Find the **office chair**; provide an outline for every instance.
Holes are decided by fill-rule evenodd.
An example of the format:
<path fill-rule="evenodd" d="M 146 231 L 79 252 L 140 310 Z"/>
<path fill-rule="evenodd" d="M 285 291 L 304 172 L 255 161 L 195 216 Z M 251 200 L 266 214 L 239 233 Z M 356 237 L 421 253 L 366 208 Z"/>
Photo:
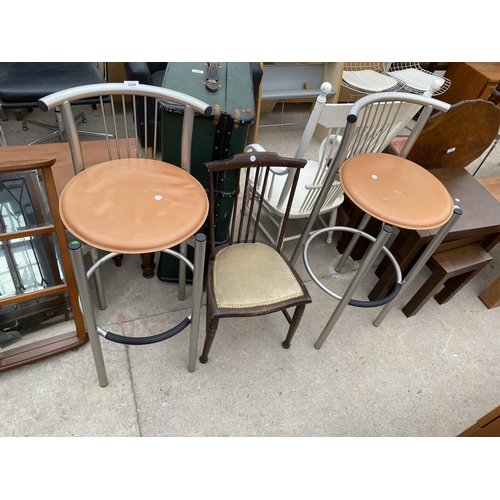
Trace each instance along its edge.
<path fill-rule="evenodd" d="M 30 110 L 38 108 L 37 101 L 42 98 L 52 93 L 74 87 L 91 84 L 105 83 L 105 80 L 95 63 L 91 62 L 19 62 L 17 63 L 2 63 L 0 83 L 0 114 L 3 120 L 8 119 L 3 109 L 26 109 Z M 61 141 L 66 141 L 64 126 L 58 107 L 55 109 L 56 121 L 55 125 L 40 122 L 23 117 L 22 124 L 23 130 L 27 130 L 29 124 L 51 130 L 50 133 L 30 143 L 31 144 L 39 144 L 58 136 Z M 85 99 L 71 103 L 75 105 L 95 104 L 99 101 L 92 99 Z M 75 116 L 77 123 L 86 123 L 86 115 L 82 112 Z M 91 136 L 103 136 L 94 132 L 79 130 L 79 134 Z"/>

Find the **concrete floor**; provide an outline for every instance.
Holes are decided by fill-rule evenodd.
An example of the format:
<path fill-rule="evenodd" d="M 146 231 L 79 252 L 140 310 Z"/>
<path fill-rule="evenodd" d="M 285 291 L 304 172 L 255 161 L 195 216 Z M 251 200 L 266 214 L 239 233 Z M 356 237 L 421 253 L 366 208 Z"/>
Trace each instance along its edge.
<path fill-rule="evenodd" d="M 493 261 L 448 304 L 440 306 L 432 299 L 419 314 L 407 320 L 398 304 L 378 329 L 371 324 L 378 310 L 347 308 L 320 351 L 312 347 L 337 303 L 315 286 L 300 261 L 297 267 L 312 296 L 290 350 L 280 347 L 288 325 L 281 314 L 248 319 L 221 321 L 208 364 L 198 364 L 195 373 L 187 372 L 188 330 L 161 344 L 128 347 L 101 340 L 110 384 L 105 388 L 99 387 L 89 344 L 44 361 L 0 374 L 0 436 L 308 436 L 312 437 L 359 436 L 455 436 L 500 404 L 500 308 L 488 310 L 477 297 L 500 273 L 500 246 L 492 250 Z M 185 302 L 177 301 L 175 285 L 142 278 L 138 257 L 127 256 L 121 269 L 108 262 L 103 267 L 109 309 L 97 312 L 98 323 L 104 328 L 135 337 L 155 333 L 179 322 L 187 313 L 190 303 L 190 286 Z M 318 238 L 312 250 L 312 263 L 330 287 L 341 292 L 353 274 L 348 270 L 339 276 L 332 272 L 338 252 Z M 267 150 L 293 155 L 304 125 L 260 128 L 259 141 Z M 18 120 L 21 112 L 7 111 L 8 121 L 0 122 L 9 145 L 25 144 L 45 131 L 33 126 L 24 133 Z M 499 175 L 500 146 L 489 157 L 477 176 Z M 359 294 L 360 298 L 375 284 L 375 277 L 370 273 Z M 409 297 L 429 273 L 424 269 L 405 296 Z M 292 105 L 287 114 L 297 110 L 302 117 L 308 113 L 304 106 Z M 33 115 L 50 122 L 54 116 L 35 110 Z M 288 243 L 284 251 L 290 255 L 294 244 Z M 203 328 L 200 337 L 200 353 L 204 337 Z M 307 153 L 314 156 L 317 144 Z M 478 160 L 467 169 L 473 171 Z M 280 116 L 266 116 L 266 121 Z"/>

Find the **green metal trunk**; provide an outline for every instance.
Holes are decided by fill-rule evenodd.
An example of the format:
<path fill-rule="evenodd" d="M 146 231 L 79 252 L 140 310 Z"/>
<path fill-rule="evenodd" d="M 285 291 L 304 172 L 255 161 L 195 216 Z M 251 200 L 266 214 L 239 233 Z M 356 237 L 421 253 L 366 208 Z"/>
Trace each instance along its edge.
<path fill-rule="evenodd" d="M 182 92 L 204 101 L 212 106 L 213 111 L 211 116 L 207 117 L 196 115 L 194 123 L 191 156 L 191 173 L 208 191 L 208 177 L 204 163 L 214 160 L 224 159 L 243 151 L 246 144 L 249 127 L 255 120 L 254 96 L 250 62 L 224 62 L 214 63 L 192 62 L 168 63 L 162 87 Z M 180 151 L 183 111 L 182 107 L 173 103 L 162 102 L 160 106 L 162 117 L 162 160 L 180 166 L 181 151 Z M 216 216 L 216 245 L 228 241 L 229 225 L 233 203 L 232 194 L 235 190 L 235 172 L 223 173 L 217 181 Z M 161 254 L 157 275 L 161 280 L 178 281 L 178 260 L 166 254 Z M 205 224 L 203 231 L 208 237 L 208 230 Z M 192 278 L 188 271 L 188 279 Z M 189 253 L 193 250 L 188 246 Z"/>

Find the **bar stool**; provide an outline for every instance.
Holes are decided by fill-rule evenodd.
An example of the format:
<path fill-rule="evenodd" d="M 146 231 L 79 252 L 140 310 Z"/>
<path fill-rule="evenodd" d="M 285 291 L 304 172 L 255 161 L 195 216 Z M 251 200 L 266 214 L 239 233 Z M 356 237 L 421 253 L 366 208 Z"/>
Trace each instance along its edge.
<path fill-rule="evenodd" d="M 348 304 L 367 307 L 385 306 L 373 324 L 378 327 L 394 304 L 397 295 L 403 293 L 456 221 L 457 217 L 462 213 L 458 207 L 454 207 L 453 201 L 446 189 L 438 179 L 418 165 L 401 157 L 380 153 L 367 153 L 352 157 L 345 161 L 340 169 L 340 181 L 346 195 L 367 214 L 359 229 L 347 228 L 339 226 L 330 229 L 355 233 L 336 270 L 340 271 L 350 251 L 360 237 L 369 237 L 362 231 L 371 216 L 383 221 L 383 226 L 377 238 L 372 239 L 373 243 L 354 278 L 343 295 L 316 343 L 315 348 L 320 349 L 343 311 Z M 351 300 L 358 286 L 381 251 L 392 257 L 385 245 L 392 231 L 392 226 L 422 230 L 440 228 L 431 242 L 403 281 L 398 277 L 397 285 L 383 300 L 363 302 Z M 319 231 L 310 236 L 303 248 L 304 261 L 308 269 L 307 254 L 309 243 L 321 232 Z M 394 266 L 399 270 L 395 259 L 391 258 Z M 317 277 L 310 275 L 318 283 Z"/>
<path fill-rule="evenodd" d="M 69 248 L 100 385 L 107 386 L 107 378 L 98 334 L 111 341 L 132 345 L 156 343 L 172 337 L 191 324 L 188 370 L 195 371 L 200 313 L 203 287 L 203 272 L 206 235 L 196 233 L 205 222 L 208 212 L 208 199 L 202 185 L 189 173 L 178 167 L 165 162 L 141 158 L 123 158 L 98 164 L 83 170 L 67 184 L 60 197 L 60 215 L 67 229 L 78 239 L 69 243 Z M 161 251 L 175 256 L 185 263 L 193 272 L 192 313 L 175 327 L 156 335 L 138 338 L 127 337 L 108 332 L 96 325 L 88 281 L 96 269 L 106 261 L 118 254 L 142 254 Z M 85 271 L 81 241 L 95 248 L 110 252 Z M 194 265 L 181 253 L 169 249 L 194 236 Z"/>

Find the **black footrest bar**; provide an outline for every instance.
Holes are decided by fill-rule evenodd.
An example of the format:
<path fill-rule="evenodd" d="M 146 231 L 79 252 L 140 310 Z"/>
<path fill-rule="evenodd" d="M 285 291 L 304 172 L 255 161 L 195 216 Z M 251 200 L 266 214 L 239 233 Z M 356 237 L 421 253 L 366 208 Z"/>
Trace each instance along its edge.
<path fill-rule="evenodd" d="M 162 333 L 145 337 L 128 337 L 110 332 L 106 332 L 104 336 L 106 339 L 114 342 L 129 345 L 145 345 L 163 341 L 173 337 L 186 328 L 191 322 L 191 318 L 187 317 L 180 323 L 176 326 Z"/>

